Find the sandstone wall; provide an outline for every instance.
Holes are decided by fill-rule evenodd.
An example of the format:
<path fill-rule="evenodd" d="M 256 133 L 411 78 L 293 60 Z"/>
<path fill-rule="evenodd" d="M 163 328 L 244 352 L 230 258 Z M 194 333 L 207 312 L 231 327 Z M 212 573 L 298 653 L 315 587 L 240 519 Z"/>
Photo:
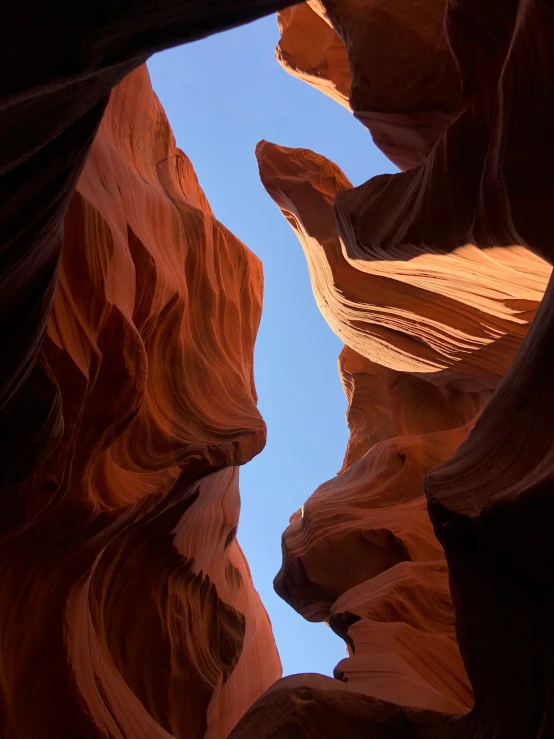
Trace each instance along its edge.
<path fill-rule="evenodd" d="M 214 217 L 187 156 L 178 148 L 143 65 L 115 87 L 65 217 L 62 257 L 52 311 L 40 358 L 54 382 L 62 415 L 61 440 L 46 462 L 11 491 L 8 508 L 11 526 L 0 542 L 1 657 L 2 735 L 5 739 L 53 739 L 64 736 L 132 739 L 166 737 L 224 739 L 251 703 L 282 674 L 270 624 L 236 537 L 240 506 L 237 468 L 263 449 L 266 428 L 257 409 L 253 373 L 253 349 L 262 307 L 263 276 L 260 261 Z"/>
<path fill-rule="evenodd" d="M 318 0 L 282 12 L 277 58 L 284 67 L 349 108 L 368 127 L 376 144 L 405 172 L 378 176 L 354 188 L 336 165 L 315 153 L 261 142 L 257 150 L 261 181 L 297 234 L 307 259 L 315 300 L 330 326 L 346 344 L 338 364 L 348 400 L 349 443 L 339 475 L 319 487 L 294 516 L 283 536 L 283 565 L 275 580 L 276 591 L 307 620 L 325 621 L 345 640 L 350 655 L 335 668 L 335 679 L 308 674 L 285 678 L 270 688 L 241 722 L 231 737 L 360 737 L 438 739 L 546 737 L 552 729 L 547 614 L 551 614 L 551 546 L 547 528 L 552 506 L 550 335 L 552 330 L 551 243 L 551 98 L 547 91 L 553 80 L 554 7 L 531 0 L 508 3 Z"/>

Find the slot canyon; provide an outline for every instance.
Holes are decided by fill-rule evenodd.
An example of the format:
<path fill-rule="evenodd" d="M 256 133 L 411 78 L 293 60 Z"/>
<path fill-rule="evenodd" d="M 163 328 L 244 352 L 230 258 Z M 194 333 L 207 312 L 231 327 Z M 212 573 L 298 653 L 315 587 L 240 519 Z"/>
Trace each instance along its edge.
<path fill-rule="evenodd" d="M 68 4 L 23 0 L 4 9 L 0 43 L 0 313 L 2 348 L 0 383 L 0 739 L 551 739 L 554 735 L 554 703 L 549 700 L 551 618 L 554 614 L 554 392 L 548 389 L 554 375 L 554 237 L 547 234 L 554 200 L 554 0 L 264 0 L 125 0 Z M 155 53 L 276 14 L 280 37 L 274 63 L 346 110 L 397 170 L 354 186 L 336 163 L 311 150 L 260 140 L 255 151 L 261 184 L 298 238 L 319 312 L 342 344 L 337 377 L 346 397 L 349 438 L 340 472 L 306 495 L 282 536 L 282 565 L 273 582 L 277 594 L 308 622 L 326 623 L 345 644 L 345 657 L 328 674 L 284 674 L 269 619 L 240 546 L 239 470 L 264 449 L 267 427 L 258 409 L 253 356 L 264 301 L 263 264 L 216 216 L 152 86 L 146 62 Z"/>

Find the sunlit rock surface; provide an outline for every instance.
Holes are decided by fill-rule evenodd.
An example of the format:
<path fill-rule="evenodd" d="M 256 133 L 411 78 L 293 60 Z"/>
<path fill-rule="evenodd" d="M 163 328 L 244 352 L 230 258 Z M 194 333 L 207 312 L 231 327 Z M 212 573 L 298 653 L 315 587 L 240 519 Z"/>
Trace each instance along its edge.
<path fill-rule="evenodd" d="M 276 591 L 308 620 L 327 621 L 349 646 L 350 656 L 337 665 L 335 675 L 348 684 L 349 689 L 403 705 L 459 713 L 471 707 L 472 695 L 456 642 L 454 618 L 443 551 L 434 534 L 424 494 L 424 478 L 428 471 L 451 456 L 468 434 L 489 393 L 470 393 L 451 388 L 443 389 L 415 376 L 382 369 L 346 347 L 341 356 L 342 371 L 349 398 L 351 437 L 343 469 L 337 477 L 321 486 L 292 518 L 283 540 L 283 566 L 275 581 Z"/>
<path fill-rule="evenodd" d="M 348 2 L 325 0 L 296 11 L 284 11 L 279 52 L 286 68 L 335 97 L 346 54 L 352 79 L 340 89 L 382 150 L 406 172 L 375 177 L 354 189 L 337 166 L 315 153 L 261 142 L 257 150 L 261 181 L 297 234 L 308 261 L 314 296 L 326 320 L 347 345 L 339 359 L 351 434 L 342 471 L 311 494 L 283 535 L 283 565 L 275 581 L 276 591 L 308 620 L 325 621 L 346 641 L 350 655 L 335 668 L 335 679 L 305 674 L 282 679 L 260 698 L 232 734 L 233 739 L 303 737 L 405 739 L 541 739 L 552 733 L 550 618 L 553 580 L 550 523 L 552 512 L 552 332 L 554 327 L 551 275 L 552 139 L 548 132 L 554 109 L 547 91 L 554 81 L 554 5 L 528 0 L 517 2 Z M 302 37 L 323 20 L 332 25 L 346 48 L 333 69 L 329 33 Z M 432 137 L 410 138 L 408 116 L 435 118 Z M 371 128 L 375 112 L 386 125 L 385 143 Z"/>
<path fill-rule="evenodd" d="M 0 364 L 0 596 L 0 732 L 4 739 L 166 739 L 186 737 L 377 739 L 548 739 L 554 732 L 552 697 L 552 543 L 554 287 L 546 288 L 552 264 L 554 5 L 544 0 L 376 0 L 317 0 L 281 15 L 280 63 L 352 111 L 402 173 L 380 176 L 354 188 L 336 166 L 315 153 L 263 143 L 258 150 L 262 182 L 301 238 L 321 312 L 346 345 L 340 361 L 351 435 L 341 473 L 312 494 L 284 534 L 284 563 L 275 585 L 288 602 L 308 619 L 327 621 L 350 647 L 333 678 L 305 674 L 282 679 L 267 617 L 257 598 L 235 537 L 239 510 L 237 468 L 261 449 L 266 433 L 256 408 L 251 359 L 260 308 L 261 274 L 257 260 L 214 219 L 185 156 L 175 150 L 167 124 L 140 70 L 115 91 L 97 137 L 111 90 L 157 50 L 196 39 L 284 7 L 280 0 L 122 2 L 76 3 L 61 14 L 46 3 L 12 3 L 3 12 L 0 186 L 0 307 L 3 360 Z M 235 722 L 266 687 L 270 687 L 233 729 Z"/>
<path fill-rule="evenodd" d="M 308 2 L 287 8 L 278 14 L 278 20 L 281 37 L 275 54 L 279 62 L 287 72 L 299 78 L 328 95 L 337 102 L 350 110 L 349 98 L 350 88 L 350 73 L 346 51 L 343 42 L 323 13 L 319 14 Z"/>
<path fill-rule="evenodd" d="M 186 154 L 179 150 L 143 65 L 115 88 L 65 218 L 63 252 L 56 295 L 41 356 L 56 386 L 63 415 L 62 440 L 44 464 L 11 491 L 5 503 L 4 535 L 0 542 L 1 652 L 2 739 L 56 739 L 63 736 L 123 739 L 188 738 L 224 739 L 245 710 L 282 673 L 269 621 L 251 581 L 249 569 L 235 536 L 239 517 L 238 467 L 263 449 L 266 428 L 257 409 L 252 367 L 254 341 L 261 313 L 263 278 L 259 260 L 215 219 Z"/>
<path fill-rule="evenodd" d="M 355 232 L 339 233 L 335 220 L 334 203 L 338 192 L 343 199 L 356 191 L 336 165 L 310 150 L 290 149 L 261 141 L 257 152 L 262 182 L 296 232 L 306 255 L 316 301 L 328 323 L 346 344 L 373 362 L 395 370 L 421 374 L 440 385 L 450 380 L 461 381 L 477 389 L 494 387 L 507 368 L 529 326 L 545 288 L 551 267 L 522 246 L 482 249 L 468 243 L 444 255 L 439 246 L 415 246 L 407 240 L 389 251 L 377 248 L 362 253 Z"/>
<path fill-rule="evenodd" d="M 81 2 L 65 4 L 63 14 L 41 0 L 25 0 L 5 7 L 0 34 L 2 81 L 0 92 L 0 322 L 3 352 L 0 373 L 0 487 L 16 485 L 55 449 L 62 434 L 62 411 L 55 383 L 39 354 L 51 310 L 60 255 L 64 217 L 113 87 L 155 52 L 251 21 L 295 2 L 290 0 L 214 0 L 207 4 L 189 0 L 120 0 L 116 3 Z"/>
<path fill-rule="evenodd" d="M 427 0 L 420 2 L 413 0 L 309 0 L 304 4 L 284 10 L 278 15 L 281 35 L 276 54 L 280 63 L 287 71 L 312 85 L 351 110 L 368 129 L 378 147 L 402 170 L 421 163 L 457 113 L 461 103 L 461 87 L 453 56 L 444 32 L 443 17 L 446 5 L 445 0 Z"/>

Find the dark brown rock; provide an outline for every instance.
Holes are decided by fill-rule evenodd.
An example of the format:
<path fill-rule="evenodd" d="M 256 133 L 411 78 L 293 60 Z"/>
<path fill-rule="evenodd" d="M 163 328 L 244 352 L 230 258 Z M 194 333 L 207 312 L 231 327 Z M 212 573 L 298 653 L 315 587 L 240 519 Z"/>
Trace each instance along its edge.
<path fill-rule="evenodd" d="M 183 0 L 100 3 L 90 0 L 76 4 L 45 3 L 33 0 L 11 3 L 4 11 L 0 36 L 0 66 L 3 71 L 0 92 L 0 140 L 4 142 L 0 156 L 0 232 L 2 243 L 0 258 L 0 328 L 4 349 L 0 370 L 0 436 L 4 441 L 0 454 L 0 485 L 12 484 L 24 478 L 30 469 L 48 456 L 63 434 L 58 394 L 48 369 L 37 357 L 51 310 L 59 262 L 63 219 L 108 100 L 111 89 L 156 51 L 244 23 L 291 4 L 291 0 L 219 0 L 206 4 Z"/>

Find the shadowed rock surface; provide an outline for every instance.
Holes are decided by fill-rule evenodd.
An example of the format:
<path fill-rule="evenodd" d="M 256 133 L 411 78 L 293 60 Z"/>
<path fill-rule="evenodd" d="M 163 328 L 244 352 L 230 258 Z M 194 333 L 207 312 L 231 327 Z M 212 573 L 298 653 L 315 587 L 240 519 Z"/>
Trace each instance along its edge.
<path fill-rule="evenodd" d="M 152 52 L 254 19 L 286 5 L 278 0 L 141 2 L 100 5 L 88 2 L 59 10 L 37 2 L 12 4 L 5 12 L 0 45 L 5 81 L 0 94 L 0 229 L 0 313 L 4 355 L 0 373 L 0 483 L 3 498 L 0 531 L 0 732 L 4 739 L 100 739 L 263 738 L 549 739 L 554 733 L 551 680 L 553 442 L 554 294 L 552 264 L 554 5 L 546 0 L 376 0 L 318 0 L 281 12 L 278 57 L 284 67 L 352 110 L 400 171 L 353 188 L 339 168 L 315 153 L 262 142 L 257 151 L 262 182 L 300 238 L 321 312 L 346 345 L 339 360 L 351 434 L 341 472 L 314 492 L 286 529 L 276 589 L 304 618 L 327 622 L 349 646 L 332 679 L 317 675 L 280 676 L 280 666 L 269 623 L 236 538 L 239 511 L 238 468 L 262 449 L 266 429 L 256 407 L 251 357 L 261 309 L 262 275 L 258 260 L 214 218 L 186 156 L 178 150 L 142 64 Z"/>
<path fill-rule="evenodd" d="M 507 368 L 529 326 L 545 288 L 551 269 L 548 264 L 521 246 L 482 250 L 468 243 L 448 255 L 441 252 L 440 246 L 415 246 L 409 241 L 388 252 L 376 249 L 370 254 L 350 254 L 349 245 L 337 228 L 334 213 L 335 197 L 345 198 L 355 191 L 338 166 L 309 150 L 289 149 L 262 141 L 256 148 L 262 182 L 296 232 L 306 255 L 316 300 L 329 325 L 346 344 L 375 363 L 400 371 L 417 372 L 439 385 L 452 379 L 476 389 L 493 388 Z"/>
<path fill-rule="evenodd" d="M 116 3 L 101 3 L 90 0 L 74 4 L 45 3 L 38 0 L 24 0 L 10 4 L 5 10 L 0 31 L 0 65 L 3 71 L 0 93 L 0 135 L 2 142 L 0 161 L 0 232 L 3 240 L 0 255 L 0 315 L 4 362 L 0 362 L 0 485 L 12 485 L 22 480 L 33 466 L 44 460 L 57 445 L 62 433 L 62 415 L 56 390 L 48 369 L 37 357 L 51 310 L 60 256 L 63 220 L 78 179 L 109 98 L 111 89 L 156 51 L 248 22 L 295 2 L 290 0 L 215 0 L 206 4 L 188 0 L 122 0 Z"/>
<path fill-rule="evenodd" d="M 461 87 L 453 55 L 444 32 L 443 18 L 446 0 L 378 0 L 370 2 L 366 0 L 309 0 L 304 4 L 286 9 L 279 14 L 281 37 L 276 54 L 280 63 L 287 71 L 314 86 L 351 110 L 370 132 L 376 145 L 402 170 L 421 164 L 457 113 L 461 103 Z"/>
<path fill-rule="evenodd" d="M 2 83 L 0 94 L 0 315 L 3 350 L 0 372 L 0 450 L 1 526 L 0 733 L 4 739 L 207 737 L 223 739 L 253 700 L 280 675 L 281 669 L 268 620 L 235 537 L 240 505 L 237 468 L 263 448 L 266 428 L 258 412 L 252 373 L 252 352 L 261 310 L 262 272 L 258 260 L 215 219 L 186 156 L 178 150 L 142 64 L 153 52 L 244 23 L 291 4 L 285 0 L 217 0 L 208 4 L 172 0 L 64 5 L 22 1 L 5 9 L 0 36 Z"/>
<path fill-rule="evenodd" d="M 358 114 L 365 93 L 369 110 L 394 115 L 427 110 L 430 99 L 449 119 L 427 149 L 409 148 L 403 127 L 388 126 L 385 153 L 408 172 L 376 177 L 354 189 L 335 165 L 311 151 L 288 149 L 262 141 L 257 151 L 262 182 L 297 234 L 306 255 L 316 301 L 331 327 L 347 344 L 340 359 L 351 437 L 339 476 L 319 487 L 293 518 L 283 537 L 283 565 L 275 581 L 276 591 L 308 620 L 326 621 L 348 644 L 349 656 L 335 667 L 335 680 L 307 674 L 282 679 L 260 698 L 231 734 L 233 739 L 303 737 L 406 737 L 421 739 L 544 739 L 553 732 L 549 628 L 552 546 L 547 527 L 551 517 L 552 444 L 551 333 L 553 326 L 551 268 L 551 138 L 547 133 L 553 65 L 554 5 L 535 1 L 478 3 L 469 1 L 386 4 L 325 1 L 291 12 L 279 47 L 288 49 L 287 68 L 308 76 L 300 31 L 327 19 L 344 42 L 351 74 L 350 105 Z M 459 79 L 443 76 L 436 55 L 436 79 L 420 86 L 422 70 L 440 48 L 452 54 Z M 428 46 L 428 56 L 403 31 L 444 27 L 446 38 Z M 327 52 L 320 66 L 325 93 L 336 76 Z M 409 59 L 403 84 L 387 89 L 397 64 Z M 390 66 L 374 63 L 380 49 L 391 43 Z M 314 36 L 305 41 L 312 59 L 317 59 Z M 325 36 L 325 52 L 334 46 Z"/>
<path fill-rule="evenodd" d="M 263 277 L 259 260 L 215 219 L 188 159 L 177 147 L 144 65 L 130 74 L 114 91 L 65 217 L 63 251 L 53 308 L 39 360 L 48 369 L 63 415 L 62 438 L 45 463 L 5 494 L 0 544 L 1 602 L 11 604 L 1 616 L 2 736 L 6 739 L 55 739 L 62 736 L 137 739 L 200 737 L 224 739 L 245 710 L 282 672 L 267 615 L 252 584 L 249 569 L 235 537 L 239 516 L 238 467 L 263 449 L 266 428 L 257 410 L 252 365 L 254 343 L 261 312 Z"/>

